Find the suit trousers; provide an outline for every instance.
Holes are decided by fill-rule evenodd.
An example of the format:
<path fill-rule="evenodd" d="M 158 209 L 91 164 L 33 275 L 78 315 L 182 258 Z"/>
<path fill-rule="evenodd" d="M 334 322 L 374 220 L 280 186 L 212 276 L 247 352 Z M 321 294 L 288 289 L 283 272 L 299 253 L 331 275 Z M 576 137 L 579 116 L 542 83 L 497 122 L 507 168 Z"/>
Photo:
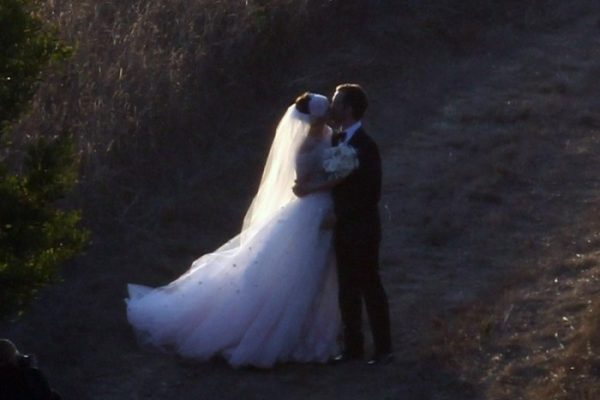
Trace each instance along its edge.
<path fill-rule="evenodd" d="M 353 355 L 362 356 L 364 352 L 364 337 L 362 331 L 362 302 L 364 302 L 372 334 L 376 354 L 388 353 L 392 351 L 388 300 L 379 275 L 379 260 L 380 230 L 378 217 L 375 224 L 358 219 L 338 220 L 334 236 L 334 242 L 337 264 L 339 291 L 339 301 L 344 331 L 344 337 L 345 351 Z"/>

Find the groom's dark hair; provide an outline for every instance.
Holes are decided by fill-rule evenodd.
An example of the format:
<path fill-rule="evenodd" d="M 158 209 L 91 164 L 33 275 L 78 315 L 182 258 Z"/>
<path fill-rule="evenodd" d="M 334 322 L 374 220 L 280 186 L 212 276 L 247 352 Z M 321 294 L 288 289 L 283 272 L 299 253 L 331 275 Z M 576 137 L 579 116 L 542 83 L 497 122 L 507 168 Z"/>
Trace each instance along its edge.
<path fill-rule="evenodd" d="M 366 93 L 360 85 L 356 84 L 348 83 L 337 85 L 336 90 L 337 91 L 343 94 L 343 104 L 351 106 L 352 110 L 353 117 L 357 120 L 362 119 L 368 106 L 368 101 Z"/>
<path fill-rule="evenodd" d="M 304 114 L 310 114 L 309 104 L 310 100 L 310 92 L 306 92 L 296 98 L 295 102 L 295 106 L 298 111 Z"/>

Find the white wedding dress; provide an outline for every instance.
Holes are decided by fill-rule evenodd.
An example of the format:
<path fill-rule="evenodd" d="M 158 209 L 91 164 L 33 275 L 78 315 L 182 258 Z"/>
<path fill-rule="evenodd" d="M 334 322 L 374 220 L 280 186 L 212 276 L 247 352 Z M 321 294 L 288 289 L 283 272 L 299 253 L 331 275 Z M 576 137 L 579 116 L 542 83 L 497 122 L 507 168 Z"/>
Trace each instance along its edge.
<path fill-rule="evenodd" d="M 196 260 L 185 274 L 164 287 L 154 288 L 128 284 L 127 315 L 141 342 L 179 353 L 183 356 L 204 361 L 219 355 L 234 367 L 250 365 L 266 369 L 279 362 L 324 362 L 337 352 L 337 339 L 340 323 L 337 299 L 337 285 L 332 244 L 332 231 L 320 228 L 324 217 L 333 207 L 329 192 L 318 192 L 299 199 L 291 192 L 294 171 L 300 179 L 325 179 L 322 169 L 322 153 L 329 145 L 329 132 L 319 142 L 306 136 L 310 125 L 291 106 L 279 125 L 260 188 L 245 219 L 242 232 L 217 250 Z M 307 151 L 299 151 L 301 144 L 307 140 L 312 141 L 313 146 Z"/>

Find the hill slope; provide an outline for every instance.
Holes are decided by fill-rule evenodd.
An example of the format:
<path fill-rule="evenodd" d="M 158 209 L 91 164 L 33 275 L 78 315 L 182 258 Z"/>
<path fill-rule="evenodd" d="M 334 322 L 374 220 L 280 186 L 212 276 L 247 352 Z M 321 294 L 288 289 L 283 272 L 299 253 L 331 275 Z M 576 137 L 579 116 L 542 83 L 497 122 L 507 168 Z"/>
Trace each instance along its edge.
<path fill-rule="evenodd" d="M 228 153 L 248 161 L 248 170 L 234 177 L 218 170 L 196 176 L 174 173 L 176 181 L 130 199 L 130 208 L 122 209 L 123 224 L 101 230 L 87 254 L 66 267 L 64 282 L 47 289 L 31 312 L 16 322 L 1 325 L 2 335 L 13 338 L 23 350 L 36 353 L 54 386 L 68 398 L 122 399 L 127 398 L 185 399 L 282 398 L 434 398 L 438 399 L 535 398 L 553 382 L 565 398 L 574 393 L 563 365 L 567 355 L 581 358 L 580 346 L 591 321 L 588 316 L 596 298 L 597 225 L 593 219 L 600 181 L 594 174 L 598 162 L 600 131 L 596 77 L 600 67 L 597 16 L 580 16 L 536 32 L 505 27 L 490 30 L 483 39 L 465 50 L 423 39 L 422 50 L 388 39 L 399 21 L 382 18 L 360 41 L 318 52 L 288 70 L 296 79 L 278 93 L 296 94 L 300 87 L 328 91 L 339 81 L 362 81 L 372 98 L 366 126 L 380 144 L 384 163 L 382 274 L 390 296 L 397 364 L 374 370 L 362 365 L 339 366 L 288 365 L 264 372 L 231 369 L 221 363 L 200 364 L 139 348 L 124 317 L 125 283 L 163 284 L 183 272 L 195 257 L 210 250 L 236 232 L 260 171 L 262 154 L 247 152 L 245 141 L 226 148 Z M 247 130 L 248 116 L 257 115 L 248 133 L 274 126 L 277 116 L 290 99 L 266 99 L 235 123 Z M 167 195 L 171 187 L 180 187 L 177 196 Z"/>

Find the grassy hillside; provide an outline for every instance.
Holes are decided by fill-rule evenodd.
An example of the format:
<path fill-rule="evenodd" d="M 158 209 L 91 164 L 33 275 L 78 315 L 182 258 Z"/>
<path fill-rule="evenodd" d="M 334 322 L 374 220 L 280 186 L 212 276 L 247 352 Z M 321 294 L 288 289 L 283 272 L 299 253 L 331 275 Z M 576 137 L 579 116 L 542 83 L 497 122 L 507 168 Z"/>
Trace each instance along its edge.
<path fill-rule="evenodd" d="M 204 186 L 221 174 L 237 173 L 242 181 L 255 180 L 277 117 L 295 95 L 306 89 L 328 91 L 340 80 L 354 79 L 366 82 L 375 77 L 365 67 L 389 57 L 390 64 L 416 52 L 428 52 L 439 46 L 458 52 L 470 52 L 489 28 L 510 25 L 518 29 L 549 29 L 577 14 L 574 6 L 551 0 L 538 1 L 524 5 L 516 1 L 478 1 L 432 0 L 419 2 L 365 1 L 256 0 L 250 1 L 176 1 L 70 2 L 44 1 L 44 14 L 78 50 L 66 71 L 52 74 L 40 91 L 30 118 L 23 122 L 20 132 L 71 131 L 77 136 L 84 159 L 84 206 L 90 210 L 87 215 L 93 225 L 117 224 L 133 218 L 135 226 L 147 211 L 153 220 L 159 218 L 156 212 L 140 209 L 140 197 L 152 203 L 153 192 L 164 190 L 166 195 L 187 186 L 186 192 Z M 240 173 L 237 162 L 242 157 L 248 164 L 247 173 Z"/>
<path fill-rule="evenodd" d="M 57 24 L 65 40 L 77 50 L 66 70 L 49 73 L 38 94 L 31 114 L 16 127 L 24 143 L 30 134 L 70 130 L 76 135 L 83 162 L 80 191 L 68 201 L 81 206 L 95 239 L 87 255 L 66 267 L 64 282 L 46 290 L 32 311 L 21 320 L 0 326 L 26 350 L 36 352 L 64 397 L 113 399 L 130 398 L 237 398 L 331 398 L 336 397 L 373 398 L 506 399 L 594 398 L 593 386 L 575 387 L 575 383 L 587 382 L 597 366 L 595 288 L 597 242 L 595 216 L 598 123 L 597 106 L 597 6 L 594 2 L 437 0 L 411 1 L 268 1 L 172 1 L 74 2 L 44 1 L 44 14 Z M 278 116 L 295 96 L 306 89 L 328 93 L 341 81 L 359 81 L 369 90 L 371 105 L 366 123 L 383 150 L 384 170 L 382 273 L 389 292 L 398 362 L 389 369 L 373 372 L 359 365 L 345 367 L 285 366 L 266 373 L 233 371 L 221 364 L 199 364 L 139 349 L 123 314 L 126 282 L 160 285 L 181 274 L 194 258 L 212 249 L 236 232 L 256 186 Z"/>

